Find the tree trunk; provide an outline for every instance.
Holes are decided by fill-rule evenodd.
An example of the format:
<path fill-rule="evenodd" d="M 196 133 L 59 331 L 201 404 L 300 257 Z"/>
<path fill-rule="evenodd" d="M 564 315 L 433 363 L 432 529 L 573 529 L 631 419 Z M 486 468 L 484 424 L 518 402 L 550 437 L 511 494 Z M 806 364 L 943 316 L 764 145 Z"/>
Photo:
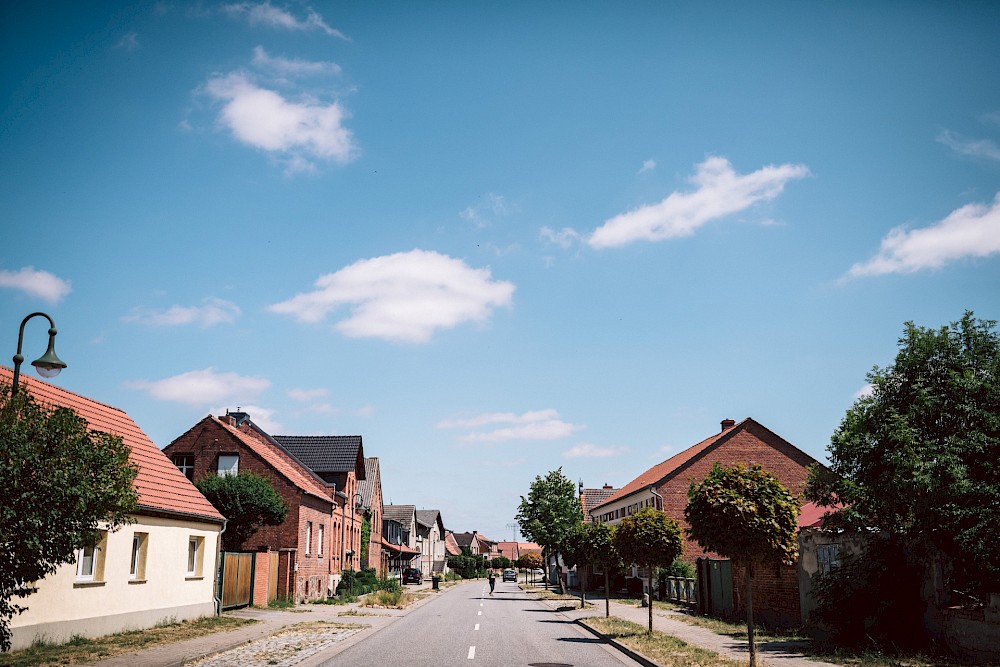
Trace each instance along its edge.
<path fill-rule="evenodd" d="M 752 590 L 753 572 L 754 565 L 751 561 L 747 566 L 746 587 L 746 607 L 747 627 L 749 646 L 750 667 L 757 667 L 754 631 Z"/>
<path fill-rule="evenodd" d="M 653 629 L 653 605 L 652 584 L 653 578 L 651 574 L 648 578 L 648 634 L 652 635 Z"/>
<path fill-rule="evenodd" d="M 605 579 L 605 586 L 606 608 L 606 617 L 610 617 L 610 567 L 606 565 L 604 569 Z"/>
<path fill-rule="evenodd" d="M 556 574 L 559 585 L 560 595 L 565 596 L 566 594 L 566 586 L 565 582 L 563 569 L 558 560 L 558 553 L 557 555 Z"/>

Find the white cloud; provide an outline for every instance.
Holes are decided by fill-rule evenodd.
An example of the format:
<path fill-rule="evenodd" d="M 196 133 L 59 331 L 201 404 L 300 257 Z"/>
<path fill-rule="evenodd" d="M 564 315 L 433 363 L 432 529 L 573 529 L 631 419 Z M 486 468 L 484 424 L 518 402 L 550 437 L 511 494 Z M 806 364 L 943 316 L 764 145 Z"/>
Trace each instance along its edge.
<path fill-rule="evenodd" d="M 566 227 L 559 231 L 556 231 L 544 225 L 540 230 L 540 237 L 547 242 L 565 249 L 580 241 L 580 234 L 572 228 Z"/>
<path fill-rule="evenodd" d="M 227 405 L 220 407 L 214 407 L 209 410 L 211 414 L 220 416 L 225 415 L 227 410 L 232 411 L 238 410 L 247 413 L 252 421 L 265 432 L 269 434 L 279 434 L 285 431 L 284 427 L 275 418 L 276 410 L 255 405 L 239 405 L 237 406 Z"/>
<path fill-rule="evenodd" d="M 603 447 L 590 443 L 583 442 L 575 445 L 561 454 L 565 458 L 609 458 L 621 455 L 628 451 L 628 447 Z"/>
<path fill-rule="evenodd" d="M 175 326 L 191 324 L 198 324 L 204 329 L 218 324 L 235 322 L 241 313 L 240 308 L 234 303 L 216 298 L 210 297 L 203 300 L 203 306 L 186 306 L 174 305 L 165 310 L 157 310 L 140 307 L 134 308 L 130 314 L 122 318 L 124 322 L 131 322 L 155 326 Z"/>
<path fill-rule="evenodd" d="M 942 220 L 924 228 L 910 230 L 900 227 L 892 229 L 882 241 L 878 254 L 867 262 L 855 264 L 848 272 L 848 277 L 894 273 L 909 273 L 921 270 L 939 268 L 952 261 L 970 257 L 985 257 L 1000 253 L 1000 192 L 990 205 L 978 204 L 969 204 L 954 211 Z"/>
<path fill-rule="evenodd" d="M 727 159 L 720 157 L 710 157 L 697 166 L 697 172 L 690 180 L 697 188 L 689 193 L 674 192 L 658 204 L 645 206 L 609 219 L 590 236 L 588 243 L 595 248 L 619 247 L 639 240 L 656 241 L 691 235 L 700 227 L 712 220 L 724 217 L 746 209 L 759 202 L 774 199 L 782 192 L 786 183 L 810 175 L 806 165 L 787 164 L 767 166 L 749 174 L 740 175 L 735 172 Z"/>
<path fill-rule="evenodd" d="M 117 48 L 129 51 L 133 51 L 139 48 L 139 42 L 137 33 L 133 32 L 129 32 L 122 36 L 117 45 Z"/>
<path fill-rule="evenodd" d="M 874 388 L 872 384 L 866 383 L 854 394 L 853 398 L 857 400 L 861 398 L 872 396 L 874 392 Z"/>
<path fill-rule="evenodd" d="M 297 401 L 305 402 L 327 397 L 329 393 L 327 389 L 321 388 L 308 390 L 302 389 L 291 389 L 287 391 L 288 396 Z"/>
<path fill-rule="evenodd" d="M 549 440 L 565 438 L 583 427 L 560 420 L 557 410 L 551 409 L 537 411 L 530 411 L 519 415 L 514 413 L 485 413 L 471 418 L 444 420 L 438 423 L 438 428 L 447 429 L 457 428 L 472 429 L 503 424 L 507 426 L 468 433 L 459 439 L 463 442 L 501 442 L 513 440 Z"/>
<path fill-rule="evenodd" d="M 652 159 L 646 159 L 643 163 L 637 174 L 641 174 L 655 169 L 657 165 L 656 161 Z"/>
<path fill-rule="evenodd" d="M 992 141 L 987 139 L 977 140 L 966 139 L 949 130 L 945 130 L 938 134 L 937 141 L 947 146 L 959 154 L 974 157 L 978 157 L 993 160 L 1000 160 L 1000 148 Z"/>
<path fill-rule="evenodd" d="M 460 212 L 459 216 L 468 221 L 478 228 L 485 228 L 496 218 L 501 217 L 517 211 L 517 207 L 509 204 L 503 196 L 491 192 L 486 195 L 485 201 L 469 207 Z"/>
<path fill-rule="evenodd" d="M 71 289 L 70 282 L 62 279 L 47 271 L 37 270 L 29 266 L 16 271 L 0 270 L 0 286 L 19 290 L 53 304 L 57 303 L 70 293 Z"/>
<path fill-rule="evenodd" d="M 271 56 L 261 45 L 254 48 L 252 64 L 256 67 L 273 71 L 286 75 L 303 76 L 331 74 L 340 74 L 342 70 L 336 63 L 323 61 L 311 61 L 296 59 L 289 59 L 278 56 Z"/>
<path fill-rule="evenodd" d="M 313 323 L 321 321 L 333 310 L 345 305 L 352 307 L 350 316 L 337 323 L 336 328 L 345 335 L 352 337 L 369 337 L 411 342 L 427 342 L 436 330 L 451 328 L 468 321 L 486 323 L 496 306 L 510 306 L 515 286 L 510 282 L 492 280 L 490 269 L 474 269 L 462 261 L 432 251 L 414 250 L 359 261 L 336 272 L 321 276 L 315 283 L 316 289 L 269 307 L 270 312 L 290 315 L 302 322 Z"/>
<path fill-rule="evenodd" d="M 328 35 L 349 41 L 345 35 L 338 30 L 331 28 L 317 12 L 311 8 L 306 9 L 307 16 L 304 20 L 300 20 L 287 11 L 273 6 L 268 2 L 258 3 L 243 2 L 223 5 L 221 10 L 232 17 L 245 19 L 252 26 L 262 25 L 268 27 L 297 31 L 320 30 Z"/>
<path fill-rule="evenodd" d="M 337 103 L 323 104 L 311 97 L 304 97 L 300 102 L 288 101 L 275 91 L 259 87 L 243 73 L 236 72 L 211 78 L 203 88 L 210 96 L 223 103 L 218 122 L 231 131 L 237 140 L 283 159 L 292 171 L 305 171 L 314 168 L 311 159 L 333 160 L 343 164 L 356 158 L 357 150 L 352 133 L 342 125 L 348 113 Z"/>
<path fill-rule="evenodd" d="M 257 395 L 270 387 L 270 383 L 265 377 L 243 376 L 233 373 L 219 373 L 210 367 L 206 369 L 191 371 L 157 381 L 139 380 L 126 383 L 127 388 L 142 390 L 159 400 L 177 402 L 195 405 L 216 404 L 235 404 Z"/>

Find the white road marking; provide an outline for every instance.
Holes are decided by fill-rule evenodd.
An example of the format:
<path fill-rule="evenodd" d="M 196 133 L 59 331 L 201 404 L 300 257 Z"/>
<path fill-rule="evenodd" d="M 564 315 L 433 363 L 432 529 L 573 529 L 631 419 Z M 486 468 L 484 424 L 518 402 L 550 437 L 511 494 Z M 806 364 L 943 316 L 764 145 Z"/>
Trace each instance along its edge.
<path fill-rule="evenodd" d="M 468 654 L 468 659 L 470 660 L 474 659 L 476 647 L 474 646 L 470 646 Z"/>
<path fill-rule="evenodd" d="M 480 624 L 477 623 L 475 626 L 474 630 L 477 631 L 480 629 Z"/>
<path fill-rule="evenodd" d="M 478 614 L 476 615 L 481 616 L 482 612 L 481 610 L 476 613 Z"/>

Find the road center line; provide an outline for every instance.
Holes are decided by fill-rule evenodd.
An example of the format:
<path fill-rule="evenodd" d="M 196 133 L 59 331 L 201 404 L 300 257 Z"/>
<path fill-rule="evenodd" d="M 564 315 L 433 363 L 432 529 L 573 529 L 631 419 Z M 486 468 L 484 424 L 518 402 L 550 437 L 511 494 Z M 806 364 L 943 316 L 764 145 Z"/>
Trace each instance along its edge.
<path fill-rule="evenodd" d="M 474 630 L 477 631 L 480 629 L 480 624 L 476 623 L 475 626 Z"/>
<path fill-rule="evenodd" d="M 482 612 L 481 610 L 476 613 L 478 614 L 476 615 L 481 616 Z"/>
<path fill-rule="evenodd" d="M 474 646 L 470 646 L 468 654 L 468 659 L 470 660 L 474 659 L 476 647 Z"/>

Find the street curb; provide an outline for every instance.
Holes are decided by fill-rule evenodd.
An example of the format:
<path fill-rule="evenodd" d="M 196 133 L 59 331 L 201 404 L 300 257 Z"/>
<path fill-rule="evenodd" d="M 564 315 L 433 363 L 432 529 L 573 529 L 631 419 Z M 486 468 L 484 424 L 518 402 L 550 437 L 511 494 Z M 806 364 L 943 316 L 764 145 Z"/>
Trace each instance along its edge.
<path fill-rule="evenodd" d="M 583 622 L 584 619 L 576 619 L 572 622 L 585 629 L 595 636 L 603 640 L 633 660 L 647 667 L 660 667 L 660 665 L 639 652 L 602 633 Z"/>

